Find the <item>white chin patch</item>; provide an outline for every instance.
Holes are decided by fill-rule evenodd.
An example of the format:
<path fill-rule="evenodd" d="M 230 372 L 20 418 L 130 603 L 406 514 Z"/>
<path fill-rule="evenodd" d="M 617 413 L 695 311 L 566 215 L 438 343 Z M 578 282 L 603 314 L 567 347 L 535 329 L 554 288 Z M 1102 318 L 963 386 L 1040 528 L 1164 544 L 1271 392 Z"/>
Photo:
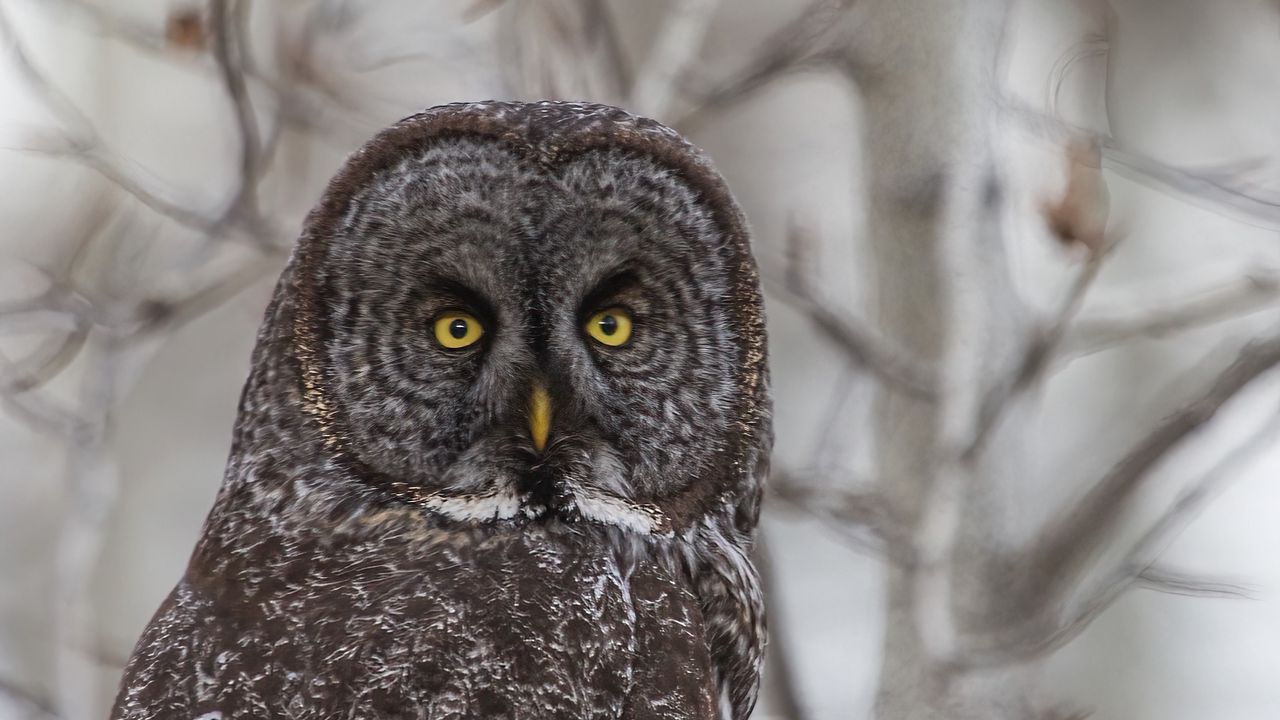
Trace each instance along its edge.
<path fill-rule="evenodd" d="M 530 518 L 540 516 L 544 508 L 525 505 L 520 494 L 509 488 L 501 488 L 482 493 L 454 494 L 429 494 L 417 499 L 421 506 L 452 520 L 469 522 L 510 520 L 523 515 Z M 635 502 L 595 490 L 574 492 L 573 505 L 582 520 L 614 526 L 627 531 L 649 535 L 670 535 L 670 525 L 662 510 L 655 505 Z"/>
<path fill-rule="evenodd" d="M 597 522 L 644 534 L 665 535 L 670 533 L 669 523 L 660 508 L 651 504 L 638 503 L 613 496 L 589 491 L 581 491 L 574 494 L 575 506 L 584 520 Z"/>
<path fill-rule="evenodd" d="M 519 495 L 508 489 L 496 489 L 486 493 L 455 495 L 436 494 L 427 496 L 422 499 L 423 506 L 453 520 L 463 521 L 506 520 L 517 517 L 521 511 L 521 504 Z"/>

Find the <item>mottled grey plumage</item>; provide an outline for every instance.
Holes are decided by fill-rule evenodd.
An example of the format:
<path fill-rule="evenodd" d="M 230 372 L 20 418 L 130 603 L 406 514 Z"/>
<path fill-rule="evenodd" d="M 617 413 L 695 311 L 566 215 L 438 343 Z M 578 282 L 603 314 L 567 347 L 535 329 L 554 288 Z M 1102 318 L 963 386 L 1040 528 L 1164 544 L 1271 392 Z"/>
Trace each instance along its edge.
<path fill-rule="evenodd" d="M 746 718 L 755 700 L 764 635 L 760 589 L 748 557 L 771 440 L 762 302 L 742 216 L 703 154 L 657 123 L 602 106 L 564 103 L 447 105 L 405 120 L 380 134 L 348 161 L 311 215 L 266 314 L 242 401 L 225 481 L 186 573 L 144 633 L 128 665 L 113 718 Z M 584 317 L 605 304 L 626 305 L 635 315 L 635 336 L 622 348 L 592 344 L 583 333 Z M 432 339 L 432 317 L 460 306 L 482 318 L 487 334 L 474 347 L 447 351 Z M 550 444 L 537 453 L 529 437 L 526 402 L 535 381 L 550 388 L 553 421 Z"/>

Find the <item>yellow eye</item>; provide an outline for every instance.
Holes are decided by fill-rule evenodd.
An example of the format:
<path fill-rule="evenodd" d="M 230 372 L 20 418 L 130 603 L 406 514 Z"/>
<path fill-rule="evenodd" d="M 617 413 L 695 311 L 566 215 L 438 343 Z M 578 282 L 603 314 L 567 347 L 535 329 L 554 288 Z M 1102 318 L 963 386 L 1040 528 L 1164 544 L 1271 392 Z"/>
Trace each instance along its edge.
<path fill-rule="evenodd" d="M 461 349 L 472 345 L 478 341 L 484 333 L 483 327 L 478 319 L 472 315 L 459 311 L 447 311 L 436 318 L 434 325 L 435 337 L 442 346 L 449 349 Z"/>
<path fill-rule="evenodd" d="M 607 346 L 615 347 L 623 345 L 632 337 L 632 317 L 625 309 L 618 307 L 612 307 L 598 312 L 591 316 L 586 325 L 586 331 L 593 339 Z"/>

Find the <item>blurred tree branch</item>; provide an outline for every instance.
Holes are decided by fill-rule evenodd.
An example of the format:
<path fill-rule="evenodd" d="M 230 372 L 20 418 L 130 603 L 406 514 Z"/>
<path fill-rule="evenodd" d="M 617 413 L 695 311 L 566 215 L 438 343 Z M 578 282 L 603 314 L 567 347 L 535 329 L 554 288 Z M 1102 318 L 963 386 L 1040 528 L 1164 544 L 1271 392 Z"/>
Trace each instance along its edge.
<path fill-rule="evenodd" d="M 39 718 L 43 720 L 53 720 L 59 717 L 56 711 L 49 702 L 32 693 L 21 685 L 4 678 L 0 678 L 0 697 L 19 705 L 25 709 L 27 718 Z"/>
<path fill-rule="evenodd" d="M 652 45 L 647 61 L 641 67 L 632 87 L 630 103 L 638 113 L 654 117 L 665 116 L 681 80 L 698 57 L 704 35 L 719 4 L 719 0 L 675 0 L 663 18 L 663 23 Z"/>
<path fill-rule="evenodd" d="M 1077 582 L 1087 563 L 1093 559 L 1101 547 L 1112 542 L 1117 528 L 1136 496 L 1155 475 L 1152 471 L 1196 431 L 1212 420 L 1221 408 L 1259 377 L 1280 363 L 1280 337 L 1250 342 L 1229 366 L 1216 377 L 1202 395 L 1152 429 L 1056 523 L 1049 527 L 1031 549 L 1024 574 L 1027 598 L 1036 604 L 1057 601 Z M 1198 379 L 1204 373 L 1198 370 L 1192 374 Z M 1179 385 L 1184 386 L 1195 380 L 1185 379 Z"/>
<path fill-rule="evenodd" d="M 850 9 L 857 0 L 813 0 L 797 17 L 770 35 L 742 69 L 726 78 L 716 81 L 688 82 L 686 92 L 689 109 L 672 121 L 674 125 L 686 131 L 695 128 L 717 113 L 722 112 L 778 79 L 794 72 L 824 67 L 835 67 L 847 72 L 853 64 L 848 42 L 843 31 Z"/>
<path fill-rule="evenodd" d="M 1115 137 L 1074 126 L 1059 118 L 1035 108 L 1020 99 L 1001 97 L 996 104 L 1012 123 L 1033 135 L 1057 143 L 1063 143 L 1072 138 L 1084 137 L 1097 144 L 1101 151 L 1102 167 L 1157 190 L 1174 194 L 1209 210 L 1280 230 L 1280 187 L 1261 184 L 1254 178 L 1274 177 L 1274 172 L 1268 172 L 1274 161 L 1261 157 L 1242 160 L 1215 167 L 1192 168 L 1175 166 L 1137 152 Z"/>
<path fill-rule="evenodd" d="M 1228 321 L 1280 306 L 1280 273 L 1259 268 L 1240 278 L 1189 293 L 1183 299 L 1134 308 L 1130 304 L 1092 311 L 1078 320 L 1065 339 L 1066 351 L 1060 361 L 1066 362 L 1142 338 L 1158 338 L 1220 322 Z"/>
<path fill-rule="evenodd" d="M 786 239 L 787 265 L 781 281 L 769 273 L 762 275 L 766 288 L 773 291 L 773 296 L 804 315 L 819 333 L 840 348 L 854 367 L 861 368 L 913 395 L 929 397 L 935 393 L 937 382 L 935 370 L 909 352 L 897 347 L 874 328 L 851 315 L 840 311 L 837 304 L 819 296 L 807 265 L 812 260 L 812 249 L 817 244 L 808 234 L 793 226 Z"/>
<path fill-rule="evenodd" d="M 1249 590 L 1239 585 L 1192 576 L 1159 567 L 1155 561 L 1175 534 L 1226 484 L 1239 475 L 1239 471 L 1263 449 L 1274 444 L 1280 434 L 1280 412 L 1276 412 L 1263 426 L 1190 485 L 1158 520 L 1149 527 L 1118 563 L 1096 583 L 1091 591 L 1068 606 L 1043 605 L 1036 614 L 1021 617 L 1019 622 L 987 637 L 983 643 L 971 646 L 957 662 L 971 668 L 1007 665 L 1041 658 L 1061 648 L 1076 638 L 1101 614 L 1128 591 L 1137 588 L 1204 597 L 1247 597 Z"/>

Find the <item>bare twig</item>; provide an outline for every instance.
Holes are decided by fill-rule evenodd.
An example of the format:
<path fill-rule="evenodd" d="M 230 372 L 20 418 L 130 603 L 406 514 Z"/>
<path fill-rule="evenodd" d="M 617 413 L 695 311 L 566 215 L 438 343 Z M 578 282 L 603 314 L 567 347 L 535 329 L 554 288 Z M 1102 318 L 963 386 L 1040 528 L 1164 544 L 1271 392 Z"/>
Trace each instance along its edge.
<path fill-rule="evenodd" d="M 1062 520 L 1047 529 L 1031 551 L 1026 575 L 1028 592 L 1036 605 L 1050 602 L 1079 576 L 1087 559 L 1112 537 L 1113 531 L 1129 507 L 1133 498 L 1153 475 L 1153 469 L 1197 430 L 1207 424 L 1223 406 L 1259 377 L 1280 363 L 1280 336 L 1249 343 L 1205 391 L 1183 409 L 1161 422 L 1137 443 L 1107 474 L 1102 477 Z"/>
<path fill-rule="evenodd" d="M 679 83 L 701 50 L 703 37 L 719 4 L 719 0 L 675 0 L 667 12 L 644 65 L 639 69 L 631 95 L 631 103 L 638 113 L 652 117 L 661 117 L 666 114 Z"/>
<path fill-rule="evenodd" d="M 60 145 L 49 147 L 18 148 L 48 155 L 67 158 L 84 164 L 156 212 L 169 218 L 180 224 L 202 232 L 209 232 L 218 224 L 215 218 L 167 199 L 136 174 L 125 170 L 124 165 L 104 144 L 93 125 L 80 109 L 36 68 L 5 13 L 0 9 L 0 38 L 9 46 L 11 58 L 21 77 L 58 120 L 67 127 Z"/>
<path fill-rule="evenodd" d="M 1280 187 L 1259 187 L 1238 169 L 1257 167 L 1260 163 L 1252 161 L 1236 164 L 1236 171 L 1223 172 L 1219 169 L 1181 168 L 1167 164 L 1133 151 L 1115 138 L 1107 138 L 1103 144 L 1104 166 L 1141 183 L 1178 194 L 1196 204 L 1208 203 L 1213 207 L 1224 209 L 1240 217 L 1263 223 L 1269 227 L 1280 227 Z"/>
<path fill-rule="evenodd" d="M 835 304 L 818 297 L 803 267 L 810 241 L 794 227 L 787 238 L 788 262 L 784 280 L 779 281 L 766 273 L 761 277 L 774 296 L 804 315 L 822 335 L 842 349 L 849 361 L 914 396 L 929 397 L 935 392 L 936 380 L 932 369 L 906 351 L 897 347 L 866 323 L 838 310 Z"/>
<path fill-rule="evenodd" d="M 982 453 L 993 431 L 1012 408 L 1019 396 L 1038 386 L 1054 363 L 1073 320 L 1077 315 L 1089 290 L 1095 282 L 1108 252 L 1092 252 L 1072 283 L 1057 310 L 1038 331 L 1033 331 L 1025 341 L 1025 346 L 1013 371 L 1000 377 L 986 394 L 972 435 L 962 453 L 963 457 L 972 460 Z"/>
<path fill-rule="evenodd" d="M 896 517 L 881 495 L 873 490 L 860 491 L 836 489 L 832 478 L 827 476 L 809 477 L 775 468 L 770 477 L 769 490 L 772 496 L 823 521 L 839 530 L 839 534 L 859 551 L 888 558 L 899 563 L 910 563 L 910 547 L 907 524 Z"/>
<path fill-rule="evenodd" d="M 1117 243 L 1106 235 L 1107 191 L 1096 163 L 1096 148 L 1074 138 L 1066 146 L 1069 163 L 1068 184 L 1062 198 L 1046 207 L 1046 218 L 1062 241 L 1083 247 L 1087 254 L 1085 263 L 1077 273 L 1056 311 L 1023 339 L 1024 346 L 1013 371 L 998 378 L 983 399 L 979 416 L 963 456 L 972 462 L 982 453 L 992 433 L 1015 404 L 1019 396 L 1038 387 L 1046 377 L 1060 354 L 1068 332 L 1083 306 L 1086 296 L 1095 283 L 1105 261 Z"/>
<path fill-rule="evenodd" d="M 1094 34 L 1086 37 L 1074 45 L 1058 58 L 1050 72 L 1049 91 L 1047 101 L 1050 113 L 1054 116 L 1059 116 L 1058 108 L 1065 83 L 1077 63 L 1088 59 L 1106 56 L 1109 50 L 1109 42 L 1105 36 L 1098 34 Z"/>
<path fill-rule="evenodd" d="M 277 44 L 281 69 L 288 76 L 282 79 L 262 71 L 254 62 L 251 53 L 242 52 L 240 71 L 244 77 L 269 94 L 273 102 L 275 118 L 260 143 L 261 166 L 273 155 L 275 142 L 285 126 L 303 131 L 333 130 L 320 120 L 336 108 L 363 117 L 366 108 L 324 83 L 318 75 L 312 53 L 313 37 L 335 25 L 346 28 L 351 23 L 350 3 L 335 11 L 335 2 L 309 3 L 297 41 L 282 37 Z M 47 5 L 61 10 L 68 16 L 105 37 L 120 41 L 167 63 L 208 58 L 207 45 L 209 30 L 196 10 L 193 20 L 201 24 L 190 31 L 196 36 L 187 40 L 169 36 L 158 28 L 103 5 L 82 0 L 48 0 Z M 423 53 L 414 52 L 382 59 L 363 70 L 376 69 L 423 57 Z M 214 63 L 193 63 L 192 67 L 203 70 L 212 68 L 225 83 L 223 68 L 214 57 Z M 179 13 L 169 15 L 169 22 L 181 24 L 187 15 Z M 251 3 L 242 3 L 243 12 L 236 14 L 244 19 Z M 335 14 L 340 15 L 340 22 L 333 19 Z"/>
<path fill-rule="evenodd" d="M 829 466 L 836 455 L 837 448 L 848 443 L 841 422 L 845 411 L 850 402 L 852 391 L 858 378 L 857 367 L 846 365 L 833 382 L 826 409 L 818 426 L 823 428 L 812 452 L 814 466 L 822 468 Z"/>
<path fill-rule="evenodd" d="M 897 348 L 868 325 L 807 293 L 799 294 L 766 279 L 766 285 L 780 290 L 773 295 L 803 314 L 823 336 L 841 348 L 851 362 L 910 394 L 921 397 L 932 397 L 935 387 L 932 372 L 924 364 L 904 350 Z"/>
<path fill-rule="evenodd" d="M 41 718 L 51 720 L 57 720 L 58 715 L 51 703 L 19 684 L 7 678 L 0 677 L 0 698 L 4 698 L 16 704 L 20 705 L 26 709 L 28 718 Z"/>
<path fill-rule="evenodd" d="M 1191 168 L 1175 166 L 1134 151 L 1117 138 L 1071 125 L 1063 120 L 1038 110 L 1015 98 L 1002 98 L 998 105 L 1008 117 L 1030 133 L 1059 142 L 1081 136 L 1089 138 L 1101 148 L 1103 168 L 1153 188 L 1175 194 L 1198 206 L 1269 228 L 1280 228 L 1280 188 L 1258 184 L 1251 176 L 1267 166 L 1267 162 L 1259 157 L 1217 168 Z"/>
<path fill-rule="evenodd" d="M 6 359 L 0 363 L 11 366 L 0 376 L 0 395 L 16 395 L 29 392 L 39 388 L 61 373 L 79 353 L 88 337 L 89 327 L 84 324 L 80 324 L 71 331 L 62 337 L 46 338 L 35 351 L 29 354 L 19 363 L 11 363 Z"/>
<path fill-rule="evenodd" d="M 46 334 L 34 351 L 16 362 L 0 355 L 0 404 L 17 419 L 38 430 L 59 434 L 68 440 L 68 506 L 59 535 L 56 574 L 57 713 L 65 719 L 89 716 L 96 669 L 85 651 L 94 626 L 93 608 L 85 599 L 86 583 L 101 552 L 116 491 L 112 474 L 95 472 L 118 392 L 117 383 L 124 354 L 133 343 L 186 322 L 222 304 L 274 268 L 268 259 L 282 252 L 258 207 L 257 188 L 271 161 L 280 126 L 278 120 L 266 142 L 262 139 L 246 80 L 245 20 L 248 4 L 234 0 L 211 0 L 215 64 L 234 114 L 241 152 L 236 184 L 227 207 L 217 216 L 164 199 L 165 194 L 146 185 L 105 147 L 95 126 L 82 111 L 35 67 L 5 14 L 0 10 L 0 32 L 23 79 L 63 126 L 60 145 L 36 150 L 84 164 L 159 215 L 202 234 L 205 246 L 235 231 L 254 238 L 260 250 L 229 272 L 178 297 L 158 298 L 150 290 L 127 283 L 121 297 L 86 298 L 75 286 L 74 270 L 87 248 L 111 225 L 95 213 L 75 243 L 75 251 L 65 270 L 47 274 L 50 287 L 34 298 L 5 303 L 0 312 L 6 322 L 44 318 Z M 79 401 L 74 408 L 65 407 L 40 388 L 81 355 L 88 357 Z M 89 8 L 84 17 L 113 32 L 126 33 L 126 40 L 142 42 L 136 27 L 115 23 L 108 13 Z M 212 257 L 204 257 L 198 270 L 213 270 Z"/>
<path fill-rule="evenodd" d="M 20 40 L 7 14 L 0 10 L 0 38 L 9 48 L 12 62 L 19 74 L 58 119 L 71 126 L 72 134 L 81 138 L 87 137 L 96 139 L 92 124 L 84 113 L 59 89 L 47 80 L 31 61 L 29 54 Z"/>
<path fill-rule="evenodd" d="M 258 202 L 257 187 L 267 164 L 255 110 L 245 79 L 245 68 L 248 63 L 245 41 L 248 4 L 237 0 L 210 0 L 210 19 L 213 41 L 213 53 L 225 91 L 233 109 L 240 142 L 239 169 L 237 184 L 231 201 L 221 218 L 222 222 L 238 219 L 259 246 L 269 249 L 273 243 L 270 233 L 265 229 Z M 278 131 L 281 122 L 277 121 L 275 125 Z"/>
<path fill-rule="evenodd" d="M 615 20 L 607 0 L 583 0 L 587 3 L 586 32 L 603 45 L 615 87 L 616 95 L 624 98 L 633 86 L 634 74 L 621 40 Z"/>
<path fill-rule="evenodd" d="M 86 421 L 65 405 L 41 394 L 31 393 L 3 392 L 0 396 L 0 406 L 17 420 L 33 430 L 52 437 L 64 438 L 83 427 Z M 7 374 L 13 374 L 7 359 L 0 357 L 0 370 Z"/>
<path fill-rule="evenodd" d="M 110 514 L 115 505 L 117 485 L 113 474 L 95 472 L 115 401 L 120 348 L 110 337 L 103 337 L 90 348 L 89 369 L 80 388 L 79 409 L 87 421 L 71 436 L 66 480 L 67 510 L 59 534 L 56 557 L 54 607 L 56 615 L 55 630 L 57 657 L 57 704 L 59 715 L 70 720 L 93 717 L 95 708 L 91 705 L 96 670 L 83 650 L 96 634 L 93 604 L 86 601 L 87 587 L 104 547 Z"/>
<path fill-rule="evenodd" d="M 852 0 L 813 0 L 796 18 L 771 35 L 763 44 L 761 49 L 741 71 L 700 90 L 689 93 L 690 109 L 675 121 L 675 125 L 686 131 L 691 130 L 711 115 L 729 108 L 775 80 L 789 73 L 825 66 L 837 66 L 849 61 L 849 52 L 837 41 L 841 28 L 841 20 L 853 4 Z"/>
<path fill-rule="evenodd" d="M 1240 471 L 1264 449 L 1273 446 L 1280 433 L 1280 413 L 1276 413 L 1243 443 L 1224 456 L 1189 486 L 1155 523 L 1144 533 L 1112 571 L 1104 576 L 1093 590 L 1066 610 L 1055 604 L 1044 605 L 1022 622 L 975 643 L 963 654 L 961 662 L 972 667 L 1006 665 L 1046 656 L 1072 641 L 1112 604 L 1134 587 L 1206 597 L 1249 597 L 1249 589 L 1235 584 L 1206 580 L 1161 568 L 1154 563 L 1169 542 L 1229 483 L 1240 476 Z"/>
<path fill-rule="evenodd" d="M 134 333 L 138 335 L 181 327 L 223 305 L 253 284 L 279 269 L 270 261 L 271 256 L 253 257 L 234 270 L 209 285 L 177 298 L 146 300 L 139 303 L 136 317 L 139 323 Z M 275 257 L 281 256 L 283 252 L 276 252 Z"/>
<path fill-rule="evenodd" d="M 1233 319 L 1280 305 L 1280 272 L 1256 271 L 1236 280 L 1195 293 L 1176 303 L 1164 303 L 1148 307 L 1114 309 L 1094 311 L 1083 317 L 1072 327 L 1064 343 L 1063 361 L 1090 355 L 1139 338 L 1157 338 Z"/>
<path fill-rule="evenodd" d="M 1161 566 L 1151 565 L 1137 572 L 1134 583 L 1140 587 L 1158 592 L 1192 597 L 1213 598 L 1247 599 L 1252 597 L 1252 590 L 1248 586 L 1237 583 L 1207 578 Z"/>
<path fill-rule="evenodd" d="M 619 68 L 612 60 L 622 51 L 607 37 L 592 36 L 591 30 L 602 28 L 600 8 L 586 0 L 542 0 L 535 3 L 511 3 L 502 17 L 503 38 L 499 46 L 511 85 L 505 92 L 519 96 L 533 96 L 542 99 L 590 99 L 624 102 L 624 96 L 612 97 L 611 93 L 618 92 Z M 601 63 L 596 59 L 602 49 L 610 55 L 609 62 Z"/>

